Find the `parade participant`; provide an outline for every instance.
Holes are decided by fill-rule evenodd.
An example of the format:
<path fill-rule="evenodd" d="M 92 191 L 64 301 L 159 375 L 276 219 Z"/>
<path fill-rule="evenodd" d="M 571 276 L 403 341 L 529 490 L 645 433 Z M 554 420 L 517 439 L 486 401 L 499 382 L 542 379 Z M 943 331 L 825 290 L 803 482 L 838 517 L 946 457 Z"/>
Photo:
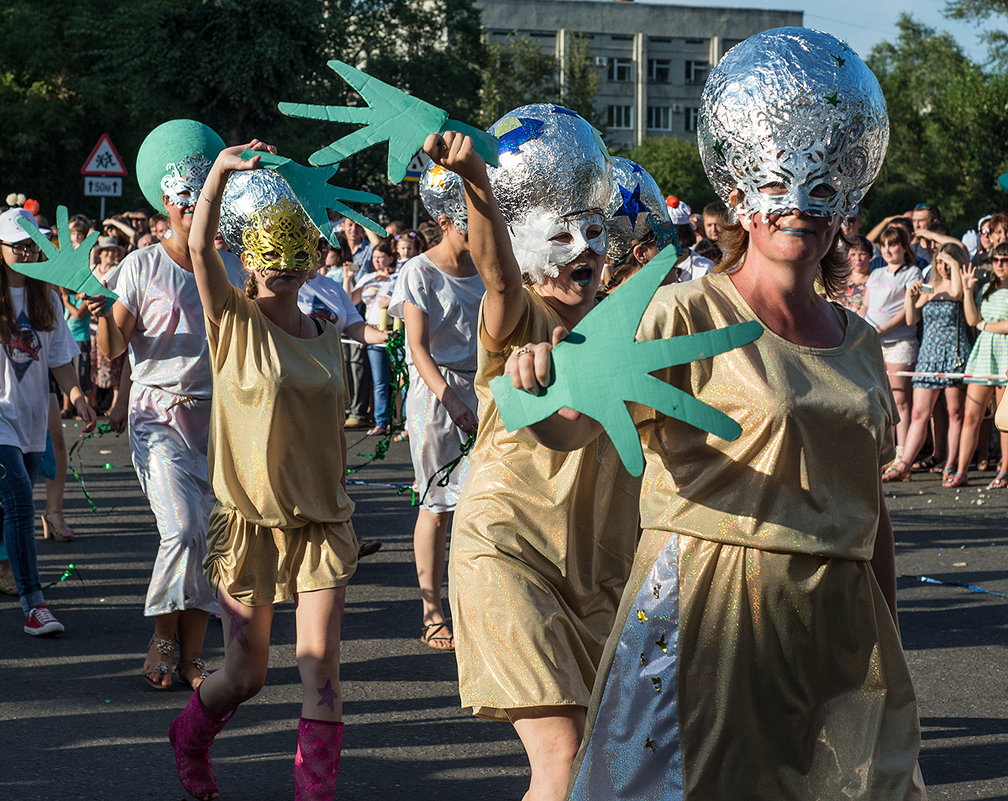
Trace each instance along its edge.
<path fill-rule="evenodd" d="M 137 175 L 143 193 L 151 205 L 164 207 L 171 226 L 160 243 L 132 252 L 121 262 L 112 287 L 119 297 L 108 314 L 103 314 L 104 299 L 89 302 L 89 310 L 98 318 L 97 345 L 110 360 L 128 349 L 132 383 L 128 398 L 129 439 L 133 465 L 156 519 L 160 542 L 145 603 L 144 615 L 155 617 L 154 632 L 143 667 L 144 680 L 154 689 L 168 689 L 172 683 L 172 665 L 177 637 L 180 654 L 175 670 L 181 681 L 195 688 L 206 674 L 200 655 L 209 614 L 220 610 L 202 571 L 209 514 L 214 502 L 206 461 L 210 414 L 211 378 L 205 331 L 188 242 L 198 194 L 212 162 L 224 143 L 209 127 L 191 120 L 173 120 L 156 127 L 145 139 L 137 154 Z"/>
<path fill-rule="evenodd" d="M 613 191 L 604 217 L 609 241 L 607 255 L 610 263 L 607 267 L 609 278 L 604 288 L 609 292 L 636 273 L 668 244 L 675 244 L 682 257 L 687 253 L 680 248 L 673 222 L 668 217 L 666 200 L 651 175 L 636 163 L 622 157 L 613 157 Z M 678 266 L 670 272 L 667 280 L 674 283 L 681 279 Z"/>
<path fill-rule="evenodd" d="M 837 38 L 807 29 L 785 28 L 759 33 L 730 50 L 711 72 L 701 100 L 699 148 L 709 179 L 741 221 L 720 233 L 729 253 L 722 272 L 658 291 L 639 325 L 638 340 L 659 340 L 759 319 L 765 333 L 751 344 L 656 374 L 664 381 L 736 419 L 742 434 L 731 442 L 644 407 L 633 409 L 646 461 L 641 509 L 644 532 L 592 700 L 589 729 L 570 788 L 570 799 L 806 799 L 815 798 L 924 799 L 917 762 L 920 733 L 915 697 L 896 626 L 894 540 L 881 489 L 879 467 L 893 457 L 893 407 L 878 336 L 859 316 L 819 296 L 817 282 L 833 295 L 845 285 L 846 260 L 837 249 L 841 216 L 856 205 L 879 171 L 889 134 L 885 103 L 874 74 Z M 512 354 L 507 367 L 513 384 L 534 391 L 550 383 L 550 345 L 528 345 Z M 534 427 L 540 440 L 557 447 L 579 447 L 600 433 L 597 422 L 568 412 Z"/>
<path fill-rule="evenodd" d="M 639 482 L 627 476 L 607 436 L 569 454 L 539 447 L 526 431 L 506 432 L 487 384 L 503 372 L 505 359 L 519 345 L 548 338 L 556 326 L 573 327 L 594 305 L 608 243 L 602 213 L 611 195 L 611 165 L 595 129 L 568 108 L 539 103 L 508 113 L 490 129 L 500 139 L 500 167 L 488 169 L 468 138 L 448 133 L 425 144 L 427 154 L 463 177 L 467 199 L 470 249 L 486 288 L 479 326 L 479 365 L 475 382 L 479 405 L 479 428 L 466 481 L 456 510 L 449 565 L 449 586 L 462 704 L 480 716 L 513 723 L 532 765 L 527 801 L 562 798 L 581 736 L 595 673 L 632 560 L 638 525 Z"/>
<path fill-rule="evenodd" d="M 213 486 L 219 501 L 212 514 L 205 570 L 222 603 L 226 664 L 197 687 L 183 713 L 173 721 L 169 731 L 180 781 L 196 799 L 217 798 L 217 785 L 209 759 L 209 747 L 239 704 L 258 694 L 266 678 L 274 606 L 293 595 L 296 607 L 297 637 L 296 651 L 303 692 L 295 769 L 295 796 L 298 801 L 322 801 L 334 796 L 343 732 L 339 671 L 340 633 L 346 584 L 356 568 L 357 542 L 349 520 L 354 506 L 345 492 L 346 443 L 342 417 L 346 397 L 340 331 L 300 311 L 297 301 L 300 288 L 318 264 L 318 232 L 298 204 L 287 184 L 275 173 L 257 168 L 259 159 L 241 160 L 245 145 L 224 149 L 209 172 L 192 226 L 193 267 L 205 313 L 214 381 L 210 460 Z M 212 240 L 218 224 L 232 250 L 239 254 L 249 276 L 245 294 L 231 286 Z M 254 140 L 248 147 L 263 150 L 267 147 Z"/>
<path fill-rule="evenodd" d="M 405 407 L 407 431 L 417 490 L 421 497 L 412 541 L 422 606 L 422 641 L 433 648 L 450 650 L 454 647 L 451 629 L 444 615 L 441 591 L 445 569 L 447 534 L 460 489 L 467 478 L 469 459 L 465 457 L 454 469 L 445 486 L 439 486 L 434 473 L 459 456 L 461 445 L 477 431 L 475 380 L 477 364 L 478 312 L 485 288 L 469 253 L 465 196 L 460 177 L 442 167 L 428 162 L 420 178 L 420 196 L 426 210 L 443 232 L 440 243 L 404 263 L 392 296 L 389 314 L 405 321 L 409 386 Z"/>
<path fill-rule="evenodd" d="M 37 262 L 40 249 L 17 220 L 38 228 L 32 214 L 16 207 L 0 214 L 0 393 L 0 523 L 2 530 L 0 561 L 12 577 L 25 617 L 23 630 L 32 636 L 62 634 L 64 628 L 47 606 L 40 583 L 35 545 L 32 489 L 46 446 L 50 371 L 90 431 L 95 428 L 96 416 L 80 389 L 72 359 L 80 352 L 62 316 L 62 303 L 50 285 L 17 272 L 13 265 Z"/>

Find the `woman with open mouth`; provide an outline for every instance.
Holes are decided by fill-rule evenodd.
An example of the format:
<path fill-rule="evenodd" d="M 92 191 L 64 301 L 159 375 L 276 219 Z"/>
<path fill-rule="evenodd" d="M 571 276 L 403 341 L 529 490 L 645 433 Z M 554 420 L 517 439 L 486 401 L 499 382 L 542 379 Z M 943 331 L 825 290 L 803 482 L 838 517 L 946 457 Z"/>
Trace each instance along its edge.
<path fill-rule="evenodd" d="M 526 431 L 506 432 L 487 383 L 503 373 L 505 360 L 522 343 L 550 338 L 555 328 L 573 328 L 594 306 L 608 244 L 602 213 L 611 194 L 611 161 L 592 127 L 575 113 L 553 104 L 538 104 L 511 111 L 490 129 L 500 139 L 498 168 L 488 168 L 466 137 L 450 132 L 429 138 L 424 149 L 436 162 L 462 176 L 468 205 L 469 239 L 473 259 L 486 287 L 479 323 L 479 364 L 475 382 L 480 420 L 467 479 L 456 510 L 449 567 L 449 586 L 462 705 L 481 717 L 513 723 L 532 765 L 527 801 L 561 800 L 581 737 L 597 666 L 631 562 L 637 533 L 639 483 L 626 473 L 606 436 L 568 454 L 540 447 Z"/>

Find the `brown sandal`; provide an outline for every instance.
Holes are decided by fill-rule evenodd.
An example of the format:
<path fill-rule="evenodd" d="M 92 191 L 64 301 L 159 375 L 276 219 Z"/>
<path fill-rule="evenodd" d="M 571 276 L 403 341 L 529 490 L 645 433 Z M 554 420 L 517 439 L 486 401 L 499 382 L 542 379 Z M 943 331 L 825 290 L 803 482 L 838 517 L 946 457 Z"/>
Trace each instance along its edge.
<path fill-rule="evenodd" d="M 897 465 L 891 465 L 884 470 L 881 477 L 881 482 L 892 482 L 896 481 L 907 482 L 912 480 L 912 474 L 910 468 L 902 468 Z"/>

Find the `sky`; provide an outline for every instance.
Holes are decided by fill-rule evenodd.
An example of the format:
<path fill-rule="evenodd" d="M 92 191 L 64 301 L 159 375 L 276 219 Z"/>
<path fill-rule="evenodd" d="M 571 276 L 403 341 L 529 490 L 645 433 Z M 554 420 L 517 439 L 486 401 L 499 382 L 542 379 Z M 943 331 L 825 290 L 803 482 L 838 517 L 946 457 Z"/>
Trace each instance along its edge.
<path fill-rule="evenodd" d="M 984 27 L 962 21 L 946 19 L 941 12 L 945 5 L 945 0 L 831 0 L 726 0 L 636 0 L 642 2 L 693 6 L 751 8 L 803 11 L 805 25 L 830 33 L 844 40 L 862 57 L 866 57 L 874 45 L 881 41 L 894 41 L 896 37 L 895 22 L 901 12 L 909 12 L 916 20 L 940 31 L 947 31 L 956 39 L 970 58 L 980 63 L 987 62 L 986 47 L 978 38 Z"/>

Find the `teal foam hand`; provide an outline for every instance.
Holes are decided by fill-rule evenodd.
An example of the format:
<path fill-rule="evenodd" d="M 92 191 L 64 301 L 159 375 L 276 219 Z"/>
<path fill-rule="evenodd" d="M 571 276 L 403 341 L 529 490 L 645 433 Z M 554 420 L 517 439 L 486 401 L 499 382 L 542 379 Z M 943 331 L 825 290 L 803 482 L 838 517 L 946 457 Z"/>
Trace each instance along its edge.
<path fill-rule="evenodd" d="M 327 64 L 361 95 L 368 106 L 331 106 L 282 102 L 277 105 L 281 112 L 290 116 L 353 124 L 360 124 L 364 126 L 313 153 L 309 158 L 310 163 L 317 166 L 336 164 L 353 154 L 376 144 L 388 142 L 388 179 L 396 184 L 405 178 L 407 166 L 430 134 L 454 130 L 472 137 L 477 151 L 488 164 L 497 166 L 498 142 L 496 137 L 467 124 L 448 119 L 447 112 L 380 81 L 341 61 L 333 60 Z"/>
<path fill-rule="evenodd" d="M 68 221 L 68 208 L 60 205 L 57 209 L 57 237 L 63 247 L 57 247 L 34 226 L 21 219 L 16 221 L 40 248 L 47 260 L 42 262 L 11 264 L 11 268 L 23 275 L 61 287 L 69 291 L 94 297 L 104 296 L 114 302 L 118 296 L 102 284 L 92 273 L 89 262 L 90 253 L 99 238 L 99 232 L 91 232 L 77 248 L 72 247 Z"/>
<path fill-rule="evenodd" d="M 757 321 L 748 321 L 725 328 L 662 340 L 639 342 L 635 337 L 641 318 L 653 294 L 678 259 L 673 245 L 668 247 L 586 316 L 552 352 L 555 381 L 539 396 L 515 388 L 506 374 L 491 380 L 490 386 L 502 420 L 509 432 L 536 423 L 567 406 L 598 421 L 612 440 L 626 469 L 634 476 L 642 474 L 644 463 L 640 440 L 625 401 L 637 402 L 727 440 L 738 438 L 742 428 L 727 415 L 651 375 L 652 371 L 709 357 L 755 341 L 764 330 Z"/>
<path fill-rule="evenodd" d="M 288 158 L 262 151 L 247 149 L 242 153 L 242 159 L 249 160 L 256 156 L 260 157 L 260 166 L 274 170 L 280 174 L 291 188 L 305 212 L 320 231 L 334 247 L 338 247 L 335 231 L 326 211 L 331 209 L 384 237 L 388 235 L 383 226 L 349 207 L 343 202 L 368 203 L 382 203 L 382 198 L 372 193 L 335 186 L 327 182 L 336 173 L 338 165 L 326 167 L 307 167 Z"/>

